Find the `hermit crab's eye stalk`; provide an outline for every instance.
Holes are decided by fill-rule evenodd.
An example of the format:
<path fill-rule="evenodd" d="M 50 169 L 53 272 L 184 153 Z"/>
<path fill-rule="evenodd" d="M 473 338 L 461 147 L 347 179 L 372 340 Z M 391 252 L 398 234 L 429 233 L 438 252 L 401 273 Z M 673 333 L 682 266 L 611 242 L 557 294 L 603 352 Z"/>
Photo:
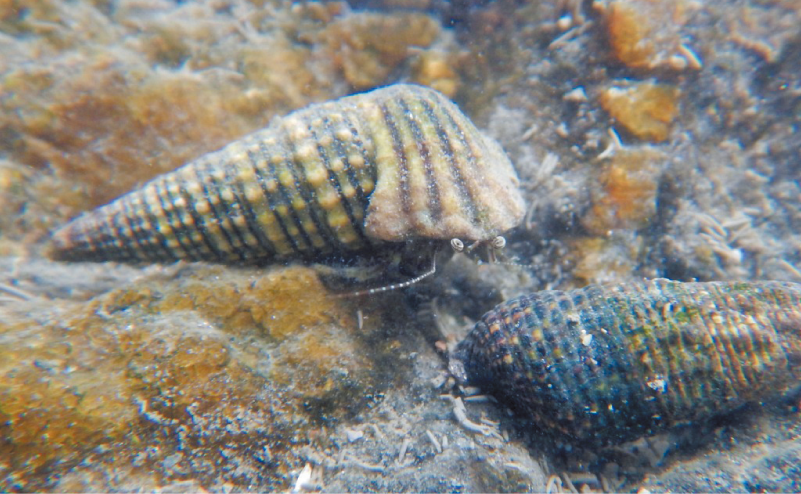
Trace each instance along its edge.
<path fill-rule="evenodd" d="M 455 252 L 459 253 L 463 252 L 465 247 L 463 241 L 457 238 L 453 238 L 452 240 L 451 238 L 450 244 L 452 248 Z"/>
<path fill-rule="evenodd" d="M 505 248 L 506 244 L 506 239 L 502 236 L 496 236 L 490 243 L 490 248 L 487 253 L 489 263 L 498 263 L 497 255 Z"/>
<path fill-rule="evenodd" d="M 483 262 L 498 263 L 497 254 L 504 249 L 506 245 L 506 239 L 502 236 L 496 236 L 489 240 L 476 241 L 465 247 L 464 243 L 458 238 L 451 239 L 450 245 L 454 252 L 459 253 L 463 253 L 476 262 L 480 264 Z"/>
<path fill-rule="evenodd" d="M 506 246 L 506 239 L 502 236 L 496 236 L 491 242 L 492 248 L 496 250 L 501 250 L 505 248 Z"/>

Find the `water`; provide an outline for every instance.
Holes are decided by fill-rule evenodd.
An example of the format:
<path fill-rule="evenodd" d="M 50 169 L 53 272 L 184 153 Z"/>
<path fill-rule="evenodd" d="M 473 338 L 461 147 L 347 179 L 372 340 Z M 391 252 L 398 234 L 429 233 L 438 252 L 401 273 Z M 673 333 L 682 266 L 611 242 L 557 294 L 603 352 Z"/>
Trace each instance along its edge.
<path fill-rule="evenodd" d="M 680 281 L 801 281 L 799 125 L 800 9 L 792 2 L 551 1 L 298 3 L 249 1 L 20 1 L 0 7 L 0 395 L 0 489 L 12 491 L 320 489 L 328 491 L 568 491 L 570 486 L 613 491 L 799 491 L 798 394 L 746 405 L 728 414 L 609 448 L 584 446 L 553 438 L 478 390 L 460 387 L 449 373 L 447 356 L 482 314 L 498 303 L 526 293 L 662 277 Z M 49 234 L 68 221 L 301 107 L 400 82 L 427 85 L 451 98 L 483 134 L 496 140 L 511 159 L 526 206 L 499 252 L 486 243 L 454 254 L 449 237 L 405 247 L 373 246 L 355 253 L 240 266 L 180 262 L 166 265 L 52 261 Z M 403 149 L 410 175 L 458 137 L 425 126 L 436 141 L 424 150 L 414 143 Z M 398 112 L 396 144 L 415 134 L 414 108 Z M 411 286 L 361 295 L 355 292 L 401 284 L 429 271 L 436 257 L 436 272 Z M 239 216 L 240 208 L 229 201 L 220 218 Z M 431 182 L 420 182 L 422 196 L 433 197 Z M 164 193 L 180 201 L 181 191 Z"/>

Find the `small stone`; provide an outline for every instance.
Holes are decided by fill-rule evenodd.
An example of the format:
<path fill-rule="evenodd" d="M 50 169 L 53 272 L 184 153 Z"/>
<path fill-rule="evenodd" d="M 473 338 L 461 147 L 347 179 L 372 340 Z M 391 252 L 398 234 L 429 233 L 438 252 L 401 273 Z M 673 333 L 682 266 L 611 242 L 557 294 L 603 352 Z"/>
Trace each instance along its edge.
<path fill-rule="evenodd" d="M 349 443 L 353 443 L 363 438 L 364 437 L 364 433 L 360 430 L 347 429 L 345 432 L 346 432 L 346 436 Z"/>
<path fill-rule="evenodd" d="M 563 100 L 576 103 L 586 102 L 588 99 L 585 91 L 583 87 L 579 86 L 568 92 L 563 95 Z"/>
<path fill-rule="evenodd" d="M 593 204 L 582 219 L 582 225 L 592 233 L 598 235 L 607 235 L 609 231 L 617 229 L 637 229 L 646 226 L 657 212 L 658 177 L 665 165 L 666 158 L 663 153 L 649 146 L 626 147 L 617 151 L 597 169 L 597 178 L 591 190 Z"/>
<path fill-rule="evenodd" d="M 626 88 L 612 87 L 603 92 L 600 97 L 600 104 L 623 128 L 638 139 L 655 142 L 665 141 L 669 136 L 671 125 L 678 114 L 678 100 L 681 92 L 675 87 L 668 85 L 645 82 Z"/>
<path fill-rule="evenodd" d="M 687 1 L 659 0 L 615 0 L 608 5 L 598 4 L 606 25 L 611 54 L 616 60 L 630 68 L 643 70 L 664 69 L 679 71 L 690 69 L 700 69 L 699 59 L 692 53 L 687 53 L 686 46 L 682 45 L 683 35 L 682 31 L 687 19 L 687 11 L 692 8 Z"/>

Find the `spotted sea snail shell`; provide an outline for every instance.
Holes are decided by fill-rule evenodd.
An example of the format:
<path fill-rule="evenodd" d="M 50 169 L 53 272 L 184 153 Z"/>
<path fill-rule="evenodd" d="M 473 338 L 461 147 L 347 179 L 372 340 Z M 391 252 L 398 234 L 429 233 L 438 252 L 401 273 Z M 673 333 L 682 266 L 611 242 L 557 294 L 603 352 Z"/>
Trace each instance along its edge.
<path fill-rule="evenodd" d="M 767 401 L 799 388 L 801 380 L 801 284 L 778 282 L 677 282 L 661 279 L 610 286 L 593 285 L 572 291 L 544 291 L 506 301 L 484 315 L 467 337 L 458 345 L 451 362 L 452 373 L 491 394 L 529 421 L 537 432 L 588 445 L 616 444 L 684 424 L 700 423 L 749 403 Z"/>

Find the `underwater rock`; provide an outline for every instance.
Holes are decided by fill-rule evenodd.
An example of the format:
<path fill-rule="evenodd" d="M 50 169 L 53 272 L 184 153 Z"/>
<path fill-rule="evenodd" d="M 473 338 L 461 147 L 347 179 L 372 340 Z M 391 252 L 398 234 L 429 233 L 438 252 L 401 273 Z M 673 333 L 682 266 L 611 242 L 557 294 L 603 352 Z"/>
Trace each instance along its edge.
<path fill-rule="evenodd" d="M 612 87 L 604 91 L 600 97 L 601 106 L 629 133 L 639 139 L 654 142 L 661 142 L 668 139 L 672 123 L 678 115 L 678 106 L 680 91 L 676 88 L 665 84 L 643 83 L 638 83 L 632 86 L 624 88 Z"/>
<path fill-rule="evenodd" d="M 574 280 L 573 286 L 585 286 L 589 284 L 603 284 L 618 283 L 630 279 L 636 269 L 644 247 L 641 237 L 626 230 L 621 230 L 589 237 L 584 236 L 571 239 L 568 245 L 571 249 L 564 257 L 572 262 L 573 266 L 572 276 Z"/>
<path fill-rule="evenodd" d="M 600 11 L 606 27 L 611 53 L 615 59 L 630 68 L 647 70 L 664 69 L 679 71 L 689 69 L 698 70 L 703 66 L 700 58 L 684 42 L 682 30 L 689 16 L 697 6 L 683 0 L 678 1 L 664 0 L 615 0 L 607 5 L 600 3 L 596 3 L 596 9 Z"/>
<path fill-rule="evenodd" d="M 359 12 L 336 19 L 321 32 L 311 37 L 317 43 L 325 47 L 335 65 L 349 85 L 358 92 L 386 83 L 389 75 L 413 54 L 413 48 L 418 50 L 429 47 L 440 33 L 440 26 L 434 19 L 424 14 L 408 12 L 390 15 L 367 12 Z"/>
<path fill-rule="evenodd" d="M 186 479 L 206 488 L 221 489 L 224 484 L 262 489 L 287 488 L 300 453 L 295 447 L 371 405 L 382 390 L 403 374 L 404 363 L 383 364 L 396 350 L 391 340 L 383 341 L 374 335 L 384 319 L 372 303 L 360 303 L 361 318 L 347 301 L 328 299 L 313 270 L 302 268 L 248 272 L 212 267 L 188 267 L 174 279 L 157 276 L 143 279 L 87 302 L 45 301 L 33 297 L 16 312 L 0 312 L 0 467 L 0 490 L 107 490 L 152 489 Z M 80 275 L 80 265 L 73 265 L 73 275 Z"/>
<path fill-rule="evenodd" d="M 609 231 L 617 229 L 626 230 L 637 230 L 647 226 L 657 211 L 656 203 L 660 174 L 665 167 L 666 156 L 658 149 L 647 147 L 628 147 L 614 151 L 613 155 L 597 166 L 597 181 L 593 182 L 591 191 L 592 205 L 588 212 L 581 219 L 582 225 L 595 235 L 606 236 Z"/>

